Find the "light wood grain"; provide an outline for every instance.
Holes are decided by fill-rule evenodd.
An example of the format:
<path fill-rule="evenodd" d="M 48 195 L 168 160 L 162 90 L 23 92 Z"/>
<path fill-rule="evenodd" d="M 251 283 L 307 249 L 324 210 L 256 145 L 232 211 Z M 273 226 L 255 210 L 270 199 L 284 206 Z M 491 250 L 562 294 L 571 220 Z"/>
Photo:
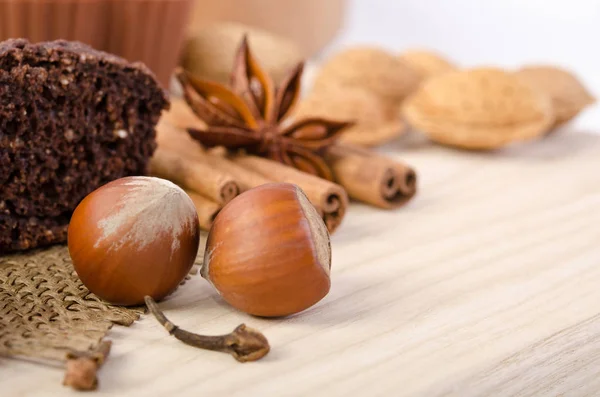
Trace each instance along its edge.
<path fill-rule="evenodd" d="M 504 396 L 600 396 L 600 135 L 574 131 L 559 133 L 542 142 L 488 154 L 458 152 L 410 138 L 384 150 L 414 165 L 420 176 L 420 193 L 409 206 L 390 212 L 354 204 L 333 240 L 332 292 L 317 306 L 293 318 L 274 320 L 252 318 L 225 305 L 202 279 L 196 277 L 161 305 L 171 319 L 184 328 L 209 333 L 224 333 L 242 321 L 265 332 L 272 345 L 272 353 L 260 362 L 240 364 L 227 355 L 196 350 L 174 340 L 151 318 L 145 318 L 130 328 L 115 327 L 110 336 L 114 343 L 111 356 L 101 373 L 99 396 Z M 2 396 L 77 395 L 60 386 L 62 371 L 13 360 L 0 360 L 0 388 Z"/>

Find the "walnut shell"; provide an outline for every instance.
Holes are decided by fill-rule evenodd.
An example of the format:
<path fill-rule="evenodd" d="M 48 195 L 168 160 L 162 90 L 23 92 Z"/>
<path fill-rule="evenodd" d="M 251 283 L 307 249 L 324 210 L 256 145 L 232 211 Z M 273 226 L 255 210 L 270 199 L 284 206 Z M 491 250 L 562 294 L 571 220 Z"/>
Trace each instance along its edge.
<path fill-rule="evenodd" d="M 362 146 L 377 146 L 394 139 L 405 131 L 405 125 L 400 119 L 396 107 L 390 108 L 387 103 L 372 92 L 360 87 L 349 87 L 333 84 L 329 84 L 311 92 L 306 98 L 300 102 L 294 114 L 295 118 L 316 117 L 321 117 L 334 120 L 345 121 L 354 121 L 355 125 L 345 130 L 340 138 L 341 142 L 351 143 Z"/>
<path fill-rule="evenodd" d="M 555 124 L 557 126 L 571 120 L 576 116 L 585 108 L 595 102 L 595 98 L 591 95 L 575 75 L 568 71 L 554 66 L 526 66 L 516 73 L 536 89 L 548 95 L 551 99 L 556 119 Z"/>
<path fill-rule="evenodd" d="M 418 74 L 422 80 L 424 80 L 439 74 L 457 70 L 457 67 L 452 63 L 437 53 L 429 50 L 411 49 L 403 52 L 397 57 L 401 60 L 414 69 Z"/>
<path fill-rule="evenodd" d="M 247 32 L 253 54 L 275 83 L 281 81 L 297 63 L 302 61 L 301 52 L 293 42 L 284 38 L 272 34 L 266 31 L 236 23 L 214 23 L 193 31 L 184 45 L 181 62 L 182 66 L 197 76 L 225 84 L 229 83 L 234 57 L 243 36 Z"/>
<path fill-rule="evenodd" d="M 420 78 L 415 71 L 394 55 L 375 47 L 353 47 L 338 53 L 325 62 L 317 73 L 315 80 L 315 87 L 324 86 L 334 83 L 351 87 L 361 87 L 373 93 L 393 105 L 397 105 L 413 91 L 419 83 Z"/>
<path fill-rule="evenodd" d="M 402 110 L 409 124 L 428 135 L 431 139 L 439 143 L 467 149 L 494 149 L 514 142 L 528 140 L 543 135 L 550 127 L 554 121 L 553 109 L 548 97 L 534 89 L 514 74 L 495 68 L 477 68 L 469 70 L 450 72 L 428 79 L 405 103 Z"/>

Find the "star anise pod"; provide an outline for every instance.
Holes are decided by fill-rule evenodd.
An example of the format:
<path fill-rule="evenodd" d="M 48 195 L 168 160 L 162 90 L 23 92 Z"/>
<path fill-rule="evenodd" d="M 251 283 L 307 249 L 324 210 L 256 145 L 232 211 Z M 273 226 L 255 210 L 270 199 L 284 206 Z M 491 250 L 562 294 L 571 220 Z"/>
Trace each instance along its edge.
<path fill-rule="evenodd" d="M 247 37 L 245 35 L 235 57 L 230 88 L 220 84 L 193 76 L 189 72 L 179 69 L 176 74 L 183 88 L 185 100 L 194 112 L 208 126 L 203 129 L 189 128 L 188 133 L 206 147 L 223 146 L 229 149 L 244 149 L 246 152 L 266 157 L 329 180 L 333 179 L 332 171 L 320 154 L 338 138 L 343 129 L 352 124 L 348 122 L 331 121 L 321 118 L 308 118 L 288 123 L 286 119 L 299 98 L 301 78 L 304 64 L 300 62 L 280 84 L 277 88 L 252 55 L 249 48 Z"/>

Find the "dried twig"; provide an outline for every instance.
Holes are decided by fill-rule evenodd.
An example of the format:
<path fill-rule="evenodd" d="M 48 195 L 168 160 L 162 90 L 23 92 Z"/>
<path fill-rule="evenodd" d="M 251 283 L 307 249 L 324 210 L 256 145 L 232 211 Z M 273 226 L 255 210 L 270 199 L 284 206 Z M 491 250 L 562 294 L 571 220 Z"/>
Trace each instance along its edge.
<path fill-rule="evenodd" d="M 263 357 L 269 352 L 270 348 L 269 343 L 262 333 L 249 327 L 244 324 L 239 325 L 232 333 L 226 335 L 216 336 L 207 336 L 195 334 L 181 329 L 168 320 L 151 297 L 146 296 L 145 301 L 148 308 L 158 321 L 173 336 L 184 343 L 198 348 L 229 353 L 239 362 L 255 361 Z"/>

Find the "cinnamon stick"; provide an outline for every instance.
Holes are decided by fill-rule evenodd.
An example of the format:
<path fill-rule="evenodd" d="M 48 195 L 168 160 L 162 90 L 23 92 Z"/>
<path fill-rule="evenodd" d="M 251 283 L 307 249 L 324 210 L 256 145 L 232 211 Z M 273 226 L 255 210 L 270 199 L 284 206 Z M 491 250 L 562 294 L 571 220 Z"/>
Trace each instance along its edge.
<path fill-rule="evenodd" d="M 345 214 L 348 203 L 348 197 L 346 191 L 340 186 L 336 184 L 309 174 L 302 172 L 277 162 L 260 157 L 240 154 L 230 157 L 235 163 L 251 170 L 259 173 L 276 182 L 284 182 L 296 184 L 303 190 L 311 202 L 322 215 L 328 230 L 332 233 L 341 223 Z"/>
<path fill-rule="evenodd" d="M 208 151 L 205 159 L 207 163 L 216 168 L 234 175 L 242 191 L 245 191 L 263 184 L 275 182 L 269 177 L 237 164 L 216 151 Z"/>
<path fill-rule="evenodd" d="M 150 161 L 150 173 L 156 176 L 170 180 L 187 189 L 195 191 L 216 202 L 221 204 L 225 204 L 238 195 L 240 190 L 238 185 L 233 177 L 226 173 L 220 172 L 204 163 L 187 157 L 178 152 L 159 147 L 155 152 Z"/>
<path fill-rule="evenodd" d="M 401 162 L 391 159 L 369 150 L 349 145 L 338 144 L 331 147 L 327 150 L 325 157 L 332 168 L 336 181 L 344 187 L 351 198 L 385 209 L 396 208 L 404 204 L 412 198 L 416 192 L 417 177 L 415 171 L 409 166 Z"/>
<path fill-rule="evenodd" d="M 200 227 L 202 230 L 209 231 L 216 216 L 222 207 L 221 205 L 209 199 L 208 199 L 197 193 L 187 190 L 186 192 L 192 200 L 196 208 L 199 220 Z"/>
<path fill-rule="evenodd" d="M 220 173 L 231 175 L 235 180 L 241 191 L 245 191 L 254 187 L 264 184 L 274 182 L 260 174 L 238 165 L 219 154 L 218 151 L 205 151 L 201 144 L 190 137 L 186 130 L 180 128 L 173 125 L 166 120 L 161 120 L 157 127 L 157 139 L 159 148 L 164 148 L 173 151 L 213 169 Z"/>

